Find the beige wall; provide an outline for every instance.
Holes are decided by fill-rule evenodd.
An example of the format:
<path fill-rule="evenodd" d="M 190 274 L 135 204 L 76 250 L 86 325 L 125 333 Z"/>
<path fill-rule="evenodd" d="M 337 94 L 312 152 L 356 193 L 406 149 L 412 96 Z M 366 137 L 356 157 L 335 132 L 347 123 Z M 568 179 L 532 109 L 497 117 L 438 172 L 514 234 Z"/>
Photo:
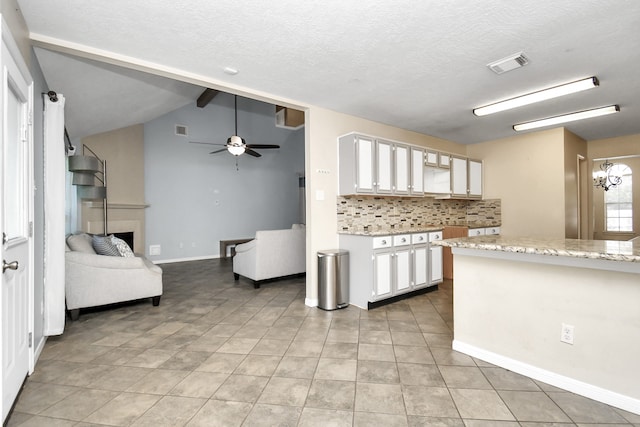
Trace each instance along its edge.
<path fill-rule="evenodd" d="M 134 252 L 144 252 L 145 243 L 144 236 L 145 203 L 144 182 L 144 125 L 135 125 L 128 127 L 83 138 L 81 142 L 95 152 L 107 165 L 107 182 L 108 216 L 109 232 L 130 231 L 135 231 Z M 103 216 L 102 203 L 84 202 L 81 209 L 80 220 L 84 231 L 95 233 L 102 233 Z M 90 155 L 88 151 L 84 154 Z"/>
<path fill-rule="evenodd" d="M 586 141 L 565 129 L 564 132 L 564 176 L 565 198 L 565 238 L 580 238 L 579 232 L 588 224 L 583 222 L 582 211 L 582 197 L 586 197 L 584 184 L 589 177 L 583 177 L 580 175 L 579 158 L 584 159 L 581 161 L 587 162 L 587 145 Z"/>
<path fill-rule="evenodd" d="M 144 125 L 139 125 L 132 126 L 83 138 L 81 142 L 95 152 L 99 157 L 107 162 L 108 198 L 110 203 L 144 204 Z"/>
<path fill-rule="evenodd" d="M 567 266 L 542 264 L 544 257 L 524 254 L 503 254 L 510 260 L 491 258 L 501 254 L 478 250 L 475 256 L 455 254 L 454 273 L 457 282 L 454 291 L 454 348 L 508 369 L 578 393 L 593 393 L 590 397 L 597 399 L 614 398 L 609 404 L 631 403 L 640 411 L 640 390 L 636 376 L 629 374 L 636 371 L 640 354 L 640 340 L 627 338 L 636 336 L 640 319 L 638 304 L 640 297 L 637 274 L 595 269 L 592 260 L 586 260 L 591 269 L 572 263 L 577 258 L 553 257 L 560 262 L 566 259 Z M 562 323 L 574 326 L 574 345 L 560 342 Z M 613 261 L 603 269 L 621 263 Z"/>
<path fill-rule="evenodd" d="M 396 140 L 459 154 L 465 154 L 465 147 L 459 144 L 374 122 L 320 108 L 313 107 L 307 111 L 305 120 L 306 126 L 306 175 L 307 241 L 307 303 L 312 305 L 317 303 L 317 258 L 315 254 L 320 250 L 334 249 L 338 247 L 337 223 L 336 210 L 338 182 L 338 168 L 337 137 L 352 132 L 359 132 L 393 140 Z M 316 200 L 317 192 L 324 192 L 324 200 Z M 330 173 L 319 173 L 318 170 L 328 170 Z"/>
<path fill-rule="evenodd" d="M 0 14 L 7 25 L 20 51 L 27 66 L 30 67 L 31 63 L 31 46 L 29 38 L 29 33 L 26 24 L 17 4 L 16 0 L 2 0 L 0 3 Z"/>
<path fill-rule="evenodd" d="M 539 236 L 565 238 L 565 199 L 564 144 L 565 136 L 563 127 L 550 130 L 526 134 L 467 146 L 467 156 L 483 160 L 484 186 L 484 199 L 502 199 L 502 221 L 501 234 L 509 236 Z"/>

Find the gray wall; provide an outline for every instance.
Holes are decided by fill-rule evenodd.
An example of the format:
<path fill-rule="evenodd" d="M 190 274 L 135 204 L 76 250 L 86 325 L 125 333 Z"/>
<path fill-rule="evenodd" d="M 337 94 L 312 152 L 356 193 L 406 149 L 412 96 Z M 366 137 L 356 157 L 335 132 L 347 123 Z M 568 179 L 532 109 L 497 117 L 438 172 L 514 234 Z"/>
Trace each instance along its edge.
<path fill-rule="evenodd" d="M 304 129 L 290 130 L 275 127 L 275 106 L 238 96 L 238 133 L 249 144 L 279 144 L 281 149 L 259 150 L 263 157 L 255 158 L 245 154 L 237 158 L 239 167 L 236 171 L 236 158 L 227 152 L 212 155 L 208 153 L 222 147 L 188 143 L 194 141 L 224 143 L 234 132 L 233 95 L 219 93 L 205 109 L 197 108 L 194 103 L 167 114 L 145 124 L 145 197 L 150 206 L 146 211 L 146 251 L 148 256 L 149 245 L 161 245 L 161 256 L 149 256 L 153 261 L 184 260 L 219 256 L 219 239 L 252 238 L 257 230 L 287 228 L 300 221 L 298 174 L 304 173 Z M 189 137 L 175 135 L 175 124 L 188 126 Z"/>
<path fill-rule="evenodd" d="M 41 95 L 49 90 L 35 55 L 32 49 L 30 72 L 34 82 L 33 142 L 34 146 L 34 222 L 34 344 L 37 348 L 43 338 L 44 312 L 43 314 L 44 294 L 44 193 L 43 160 L 44 156 L 43 133 L 43 117 L 44 103 Z"/>

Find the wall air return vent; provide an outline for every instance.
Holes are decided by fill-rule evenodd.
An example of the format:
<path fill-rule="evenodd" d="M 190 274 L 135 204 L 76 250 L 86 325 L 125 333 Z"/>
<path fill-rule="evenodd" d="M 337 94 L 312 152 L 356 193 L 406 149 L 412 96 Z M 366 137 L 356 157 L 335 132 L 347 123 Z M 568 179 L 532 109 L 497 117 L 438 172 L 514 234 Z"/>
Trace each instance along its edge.
<path fill-rule="evenodd" d="M 493 62 L 487 65 L 489 68 L 497 74 L 501 74 L 524 66 L 528 64 L 528 60 L 522 52 L 512 55 Z"/>
<path fill-rule="evenodd" d="M 187 126 L 175 124 L 175 134 L 181 136 L 188 136 L 188 130 Z"/>

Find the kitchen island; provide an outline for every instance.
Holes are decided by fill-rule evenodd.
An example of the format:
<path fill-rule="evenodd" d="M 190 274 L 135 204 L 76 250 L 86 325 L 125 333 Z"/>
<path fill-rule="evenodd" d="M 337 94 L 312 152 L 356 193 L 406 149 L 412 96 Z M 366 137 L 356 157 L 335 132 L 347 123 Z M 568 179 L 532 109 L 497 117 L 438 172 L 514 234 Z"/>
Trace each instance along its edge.
<path fill-rule="evenodd" d="M 499 236 L 480 236 L 445 240 L 433 244 L 451 247 L 454 255 L 454 349 L 474 357 L 547 383 L 640 415 L 640 243 L 612 241 L 593 241 L 568 239 L 510 238 Z"/>

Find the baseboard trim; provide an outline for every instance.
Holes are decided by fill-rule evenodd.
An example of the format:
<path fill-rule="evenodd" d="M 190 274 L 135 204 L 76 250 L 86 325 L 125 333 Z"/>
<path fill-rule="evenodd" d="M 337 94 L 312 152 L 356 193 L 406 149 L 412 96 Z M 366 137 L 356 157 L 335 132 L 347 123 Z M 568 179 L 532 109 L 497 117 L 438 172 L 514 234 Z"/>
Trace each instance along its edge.
<path fill-rule="evenodd" d="M 305 305 L 311 307 L 317 307 L 318 305 L 318 299 L 316 298 L 305 298 Z"/>
<path fill-rule="evenodd" d="M 208 255 L 206 256 L 193 257 L 179 258 L 172 259 L 154 260 L 150 260 L 155 264 L 175 263 L 182 262 L 195 261 L 213 259 L 218 259 L 221 257 L 213 255 Z M 228 259 L 231 260 L 231 258 Z"/>
<path fill-rule="evenodd" d="M 522 362 L 491 352 L 469 344 L 454 340 L 452 344 L 452 348 L 457 351 L 509 370 L 543 382 L 551 385 L 606 404 L 619 408 L 632 413 L 640 415 L 640 400 L 565 376 Z"/>

